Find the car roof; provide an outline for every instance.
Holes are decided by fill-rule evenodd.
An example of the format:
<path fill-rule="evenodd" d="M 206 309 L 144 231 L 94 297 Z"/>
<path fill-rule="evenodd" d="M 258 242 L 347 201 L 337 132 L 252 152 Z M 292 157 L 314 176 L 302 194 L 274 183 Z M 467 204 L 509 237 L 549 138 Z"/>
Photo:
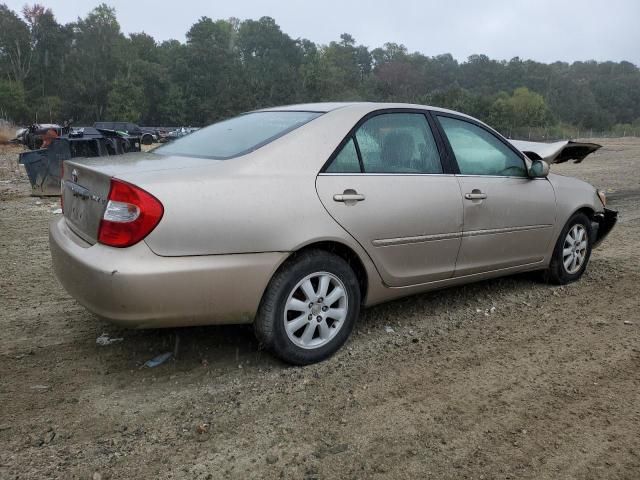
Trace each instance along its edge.
<path fill-rule="evenodd" d="M 313 112 L 327 113 L 336 110 L 354 108 L 364 109 L 371 112 L 384 109 L 415 109 L 428 110 L 459 115 L 470 118 L 474 118 L 463 113 L 443 108 L 431 106 L 405 103 L 367 102 L 321 102 L 319 103 L 311 103 L 288 105 L 272 107 L 256 110 L 258 112 L 281 111 L 290 111 Z"/>

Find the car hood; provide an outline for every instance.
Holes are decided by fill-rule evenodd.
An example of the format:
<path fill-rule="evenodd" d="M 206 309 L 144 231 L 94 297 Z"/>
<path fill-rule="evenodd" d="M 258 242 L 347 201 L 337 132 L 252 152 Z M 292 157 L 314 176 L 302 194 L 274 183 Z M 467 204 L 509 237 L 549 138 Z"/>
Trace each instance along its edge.
<path fill-rule="evenodd" d="M 548 143 L 512 140 L 510 142 L 519 150 L 532 160 L 543 160 L 550 164 L 557 163 L 562 163 L 573 159 L 575 163 L 580 163 L 590 154 L 603 147 L 597 143 L 581 142 L 568 140 Z"/>

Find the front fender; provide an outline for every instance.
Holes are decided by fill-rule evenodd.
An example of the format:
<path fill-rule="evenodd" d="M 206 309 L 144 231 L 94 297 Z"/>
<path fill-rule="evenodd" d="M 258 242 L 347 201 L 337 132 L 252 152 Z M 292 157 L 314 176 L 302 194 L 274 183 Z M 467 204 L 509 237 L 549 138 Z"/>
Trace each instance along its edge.
<path fill-rule="evenodd" d="M 555 174 L 549 174 L 548 178 L 555 191 L 556 199 L 557 219 L 554 232 L 554 237 L 556 240 L 569 219 L 579 210 L 585 210 L 589 212 L 593 220 L 597 214 L 604 214 L 604 208 L 597 194 L 597 190 L 590 184 L 581 180 L 571 177 Z M 556 243 L 552 243 L 550 255 Z"/>

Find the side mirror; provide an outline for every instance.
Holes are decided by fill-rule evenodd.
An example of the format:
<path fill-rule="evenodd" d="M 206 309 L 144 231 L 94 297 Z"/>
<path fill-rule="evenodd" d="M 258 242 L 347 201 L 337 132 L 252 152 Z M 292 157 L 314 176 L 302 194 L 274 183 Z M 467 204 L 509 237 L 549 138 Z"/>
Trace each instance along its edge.
<path fill-rule="evenodd" d="M 530 168 L 528 173 L 531 178 L 543 178 L 547 177 L 549 173 L 550 167 L 548 163 L 542 160 L 534 160 Z"/>

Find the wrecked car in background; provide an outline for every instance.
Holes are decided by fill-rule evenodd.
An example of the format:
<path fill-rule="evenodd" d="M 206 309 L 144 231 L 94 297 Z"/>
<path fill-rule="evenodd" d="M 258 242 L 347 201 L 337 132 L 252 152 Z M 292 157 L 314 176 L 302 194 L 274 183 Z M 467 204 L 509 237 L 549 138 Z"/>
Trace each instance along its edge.
<path fill-rule="evenodd" d="M 96 159 L 75 159 L 65 162 L 63 181 L 64 215 L 50 224 L 50 244 L 55 274 L 69 293 L 96 315 L 126 327 L 141 328 L 251 322 L 261 343 L 281 359 L 294 364 L 316 363 L 335 353 L 349 337 L 361 308 L 417 293 L 527 271 L 541 271 L 549 281 L 562 285 L 579 279 L 587 268 L 592 248 L 599 244 L 615 225 L 617 213 L 606 208 L 605 194 L 580 180 L 550 173 L 546 159 L 563 157 L 540 147 L 520 149 L 482 122 L 459 112 L 417 105 L 365 103 L 332 103 L 289 106 L 256 111 L 212 125 L 149 152 Z"/>
<path fill-rule="evenodd" d="M 33 124 L 16 132 L 16 140 L 24 145 L 31 150 L 34 150 L 48 147 L 53 139 L 68 133 L 69 127 L 56 124 Z"/>
<path fill-rule="evenodd" d="M 141 151 L 139 138 L 119 133 L 109 130 L 100 130 L 90 127 L 71 129 L 67 134 L 53 137 L 47 142 L 42 143 L 44 148 L 24 152 L 19 154 L 19 163 L 24 166 L 32 188 L 32 196 L 56 196 L 61 194 L 61 180 L 62 162 L 69 159 L 79 157 L 96 157 L 118 155 L 130 152 L 137 152 Z"/>
<path fill-rule="evenodd" d="M 141 127 L 136 124 L 129 122 L 109 122 L 101 121 L 94 123 L 94 128 L 101 130 L 110 130 L 124 133 L 133 137 L 140 137 L 140 142 L 144 145 L 150 145 L 153 143 L 158 141 L 158 133 L 153 129 L 145 127 Z"/>
<path fill-rule="evenodd" d="M 164 137 L 164 141 L 171 141 L 188 135 L 200 129 L 199 128 L 191 127 L 181 127 L 168 131 Z"/>

